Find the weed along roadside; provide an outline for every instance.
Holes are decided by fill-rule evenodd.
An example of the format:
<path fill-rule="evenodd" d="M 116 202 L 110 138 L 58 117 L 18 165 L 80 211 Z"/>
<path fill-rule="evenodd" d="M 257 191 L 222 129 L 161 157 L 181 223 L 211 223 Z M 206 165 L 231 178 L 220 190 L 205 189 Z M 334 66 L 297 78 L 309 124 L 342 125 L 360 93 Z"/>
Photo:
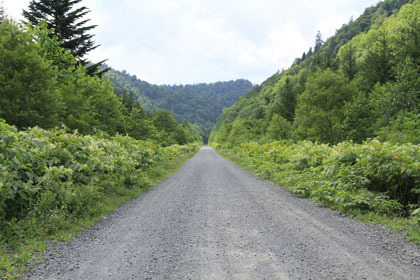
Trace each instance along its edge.
<path fill-rule="evenodd" d="M 149 141 L 143 141 L 125 136 L 108 136 L 101 134 L 89 136 L 82 136 L 76 133 L 69 133 L 62 129 L 49 131 L 38 128 L 33 128 L 26 131 L 19 131 L 3 122 L 0 123 L 0 196 L 0 279 L 16 279 L 25 268 L 39 261 L 46 246 L 46 240 L 67 241 L 80 232 L 88 228 L 115 209 L 125 201 L 136 197 L 142 192 L 162 180 L 177 169 L 198 151 L 201 143 L 161 147 Z"/>
<path fill-rule="evenodd" d="M 338 210 L 347 215 L 354 216 L 362 221 L 383 224 L 396 231 L 406 233 L 409 240 L 420 245 L 420 214 L 419 209 L 420 187 L 420 165 L 418 161 L 420 157 L 420 146 L 411 144 L 398 145 L 372 140 L 361 144 L 357 144 L 344 142 L 332 147 L 325 144 L 318 144 L 307 141 L 295 142 L 275 142 L 263 145 L 255 143 L 250 143 L 228 149 L 216 143 L 211 144 L 221 154 L 253 172 L 258 176 L 271 180 L 294 193 L 308 197 L 329 207 Z"/>

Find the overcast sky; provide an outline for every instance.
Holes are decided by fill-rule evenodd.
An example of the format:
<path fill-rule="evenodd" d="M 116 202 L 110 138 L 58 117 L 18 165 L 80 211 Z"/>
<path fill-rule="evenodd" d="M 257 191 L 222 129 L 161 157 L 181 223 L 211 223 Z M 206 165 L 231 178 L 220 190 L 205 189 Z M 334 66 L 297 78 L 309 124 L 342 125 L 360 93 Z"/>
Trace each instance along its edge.
<path fill-rule="evenodd" d="M 143 80 L 157 84 L 181 84 L 205 82 L 225 81 L 241 78 L 249 79 L 254 83 L 260 83 L 277 71 L 290 66 L 294 59 L 314 45 L 316 32 L 321 30 L 324 40 L 333 35 L 341 25 L 348 22 L 352 15 L 355 19 L 368 7 L 377 4 L 380 0 L 190 0 L 85 0 L 81 2 L 92 11 L 88 16 L 98 27 L 93 30 L 95 43 L 102 45 L 90 54 L 90 58 L 94 61 L 109 59 L 108 64 L 117 70 L 125 70 Z M 28 6 L 29 0 L 3 0 L 6 13 L 16 19 L 22 19 L 21 11 Z"/>

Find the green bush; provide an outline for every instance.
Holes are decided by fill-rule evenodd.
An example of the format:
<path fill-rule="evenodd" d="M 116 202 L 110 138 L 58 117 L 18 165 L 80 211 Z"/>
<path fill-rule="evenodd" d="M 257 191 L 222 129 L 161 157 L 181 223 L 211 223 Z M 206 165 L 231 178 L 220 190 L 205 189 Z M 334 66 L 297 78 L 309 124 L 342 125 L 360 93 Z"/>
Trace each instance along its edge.
<path fill-rule="evenodd" d="M 312 198 L 332 208 L 338 209 L 347 213 L 364 213 L 372 211 L 380 214 L 399 215 L 406 216 L 413 212 L 418 216 L 418 209 L 420 205 L 420 146 L 410 144 L 396 145 L 376 140 L 371 140 L 360 144 L 356 144 L 349 142 L 344 142 L 332 147 L 305 141 L 296 143 L 284 142 L 275 142 L 263 145 L 256 143 L 244 144 L 232 151 L 240 155 L 243 160 L 261 177 L 271 179 L 295 192 Z"/>
<path fill-rule="evenodd" d="M 197 149 L 198 144 L 192 144 L 184 146 L 175 145 L 163 148 L 149 141 L 136 140 L 130 137 L 118 135 L 112 137 L 100 132 L 93 136 L 83 136 L 75 132 L 67 132 L 65 128 L 48 131 L 36 127 L 24 131 L 20 131 L 0 120 L 0 238 L 2 242 L 6 242 L 10 239 L 15 239 L 22 231 L 22 225 L 28 226 L 33 218 L 38 223 L 58 225 L 56 220 L 67 220 L 78 219 L 95 215 L 101 205 L 102 198 L 108 194 L 115 193 L 123 194 L 128 190 L 148 187 L 149 183 L 145 173 L 160 161 L 177 157 Z"/>

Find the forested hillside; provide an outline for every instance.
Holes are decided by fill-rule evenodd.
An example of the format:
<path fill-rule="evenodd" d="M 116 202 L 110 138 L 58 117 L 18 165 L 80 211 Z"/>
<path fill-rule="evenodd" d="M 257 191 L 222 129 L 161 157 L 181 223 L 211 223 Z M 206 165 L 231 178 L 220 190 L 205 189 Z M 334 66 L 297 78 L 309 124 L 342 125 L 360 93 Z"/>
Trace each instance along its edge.
<path fill-rule="evenodd" d="M 247 80 L 240 80 L 224 82 L 218 82 L 209 84 L 203 83 L 191 85 L 163 85 L 159 86 L 148 83 L 139 79 L 134 75 L 130 75 L 125 71 L 119 71 L 111 69 L 106 76 L 114 85 L 116 91 L 123 95 L 130 95 L 138 100 L 146 112 L 153 112 L 159 109 L 164 109 L 173 113 L 176 120 L 180 122 L 187 120 L 191 123 L 197 126 L 205 143 L 217 118 L 222 112 L 223 108 L 229 107 L 241 96 L 250 91 L 253 87 L 252 83 Z"/>
<path fill-rule="evenodd" d="M 267 142 L 283 139 L 311 140 L 334 145 L 346 139 L 357 142 L 377 136 L 384 140 L 407 141 L 418 143 L 420 139 L 412 128 L 417 127 L 418 99 L 417 91 L 420 56 L 418 45 L 420 36 L 420 1 L 387 0 L 367 9 L 361 17 L 346 24 L 336 31 L 336 35 L 323 42 L 321 34 L 317 34 L 314 48 L 305 53 L 288 69 L 269 78 L 261 85 L 240 99 L 220 116 L 212 134 L 212 140 L 227 145 L 234 145 L 252 140 Z"/>
<path fill-rule="evenodd" d="M 219 117 L 210 137 L 211 146 L 265 178 L 272 180 L 296 193 L 307 196 L 327 206 L 362 219 L 375 222 L 381 221 L 398 230 L 405 230 L 413 241 L 420 243 L 420 166 L 418 160 L 420 136 L 420 0 L 406 1 L 386 0 L 369 9 L 359 18 L 351 21 L 338 30 L 335 35 L 324 42 L 320 33 L 316 36 L 315 47 L 296 60 L 290 68 L 269 78 L 261 85 L 242 97 Z"/>

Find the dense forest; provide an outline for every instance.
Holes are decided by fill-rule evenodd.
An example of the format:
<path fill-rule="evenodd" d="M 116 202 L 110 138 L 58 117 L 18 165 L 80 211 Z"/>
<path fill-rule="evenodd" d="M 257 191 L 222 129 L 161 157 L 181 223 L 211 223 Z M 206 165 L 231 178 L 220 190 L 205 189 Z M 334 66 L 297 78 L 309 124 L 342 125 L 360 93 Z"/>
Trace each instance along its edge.
<path fill-rule="evenodd" d="M 206 143 L 211 130 L 214 125 L 218 116 L 221 114 L 223 109 L 229 107 L 241 96 L 250 91 L 253 87 L 252 83 L 247 80 L 242 79 L 234 81 L 210 83 L 210 84 L 203 83 L 191 85 L 154 85 L 139 79 L 134 75 L 130 75 L 125 71 L 119 71 L 112 69 L 107 72 L 106 76 L 114 85 L 116 91 L 122 95 L 129 95 L 138 100 L 146 112 L 154 112 L 160 109 L 164 109 L 173 113 L 176 120 L 179 122 L 186 120 L 195 125 Z"/>

